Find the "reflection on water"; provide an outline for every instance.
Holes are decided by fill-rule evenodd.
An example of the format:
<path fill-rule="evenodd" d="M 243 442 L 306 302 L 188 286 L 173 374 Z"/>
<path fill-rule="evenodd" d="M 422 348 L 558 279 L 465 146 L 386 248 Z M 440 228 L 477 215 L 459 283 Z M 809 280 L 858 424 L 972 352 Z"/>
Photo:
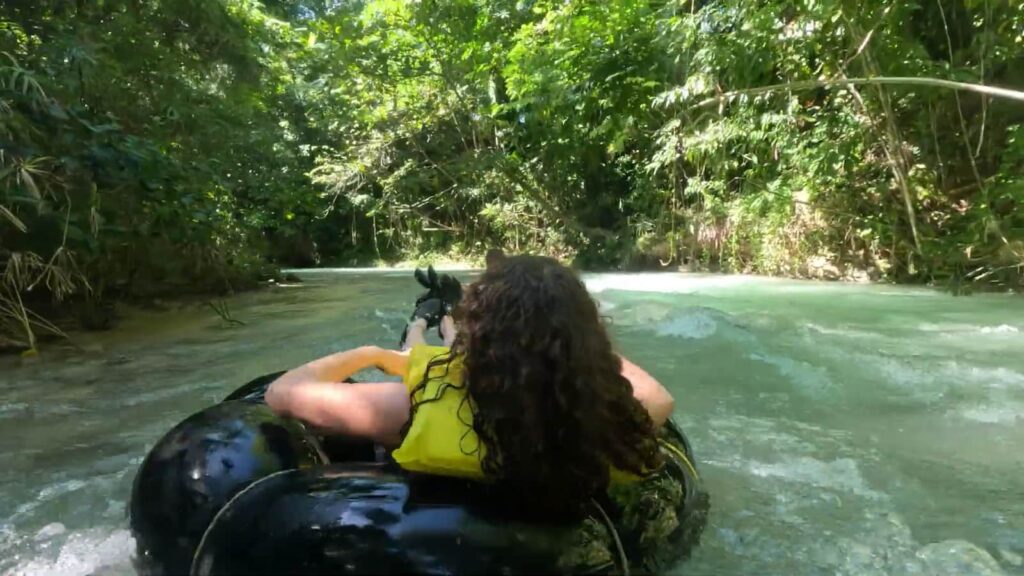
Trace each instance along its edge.
<path fill-rule="evenodd" d="M 957 299 L 927 290 L 782 281 L 733 276 L 663 274 L 600 274 L 586 277 L 621 350 L 665 382 L 677 396 L 677 418 L 688 432 L 712 492 L 713 509 L 703 545 L 683 568 L 687 574 L 1024 574 L 1024 388 L 1024 299 L 991 295 Z M 124 511 L 134 473 L 146 452 L 174 424 L 250 379 L 346 347 L 366 343 L 393 346 L 419 288 L 407 272 L 319 271 L 302 274 L 306 283 L 241 295 L 229 301 L 232 315 L 246 325 L 229 327 L 205 307 L 133 314 L 116 332 L 80 337 L 78 349 L 50 349 L 37 359 L 0 358 L 0 574 L 129 574 L 132 548 Z"/>

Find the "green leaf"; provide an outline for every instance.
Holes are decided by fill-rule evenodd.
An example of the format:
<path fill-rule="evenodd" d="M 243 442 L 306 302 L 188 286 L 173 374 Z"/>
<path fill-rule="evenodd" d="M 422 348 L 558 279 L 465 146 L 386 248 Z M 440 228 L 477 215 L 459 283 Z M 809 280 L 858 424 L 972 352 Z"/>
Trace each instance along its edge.
<path fill-rule="evenodd" d="M 6 207 L 0 204 L 0 216 L 2 216 L 18 230 L 23 233 L 27 232 L 27 226 L 14 214 Z"/>

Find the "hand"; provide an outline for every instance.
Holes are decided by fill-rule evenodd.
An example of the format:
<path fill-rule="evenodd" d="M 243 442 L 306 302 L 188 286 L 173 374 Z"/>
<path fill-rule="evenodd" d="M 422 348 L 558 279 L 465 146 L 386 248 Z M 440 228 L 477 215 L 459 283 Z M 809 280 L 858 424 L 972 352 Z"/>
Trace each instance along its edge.
<path fill-rule="evenodd" d="M 427 326 L 427 321 L 422 318 L 416 318 L 409 322 L 403 330 L 399 343 L 399 348 L 405 352 L 415 345 L 425 345 L 426 343 L 424 336 Z"/>
<path fill-rule="evenodd" d="M 423 333 L 427 328 L 438 326 L 440 336 L 445 339 L 440 326 L 441 316 L 450 315 L 462 297 L 462 287 L 460 282 L 452 276 L 447 274 L 439 276 L 430 265 L 425 272 L 417 268 L 414 273 L 416 280 L 428 290 L 420 295 L 415 302 L 415 310 L 411 317 L 411 321 L 422 319 L 425 324 L 422 329 L 410 331 L 415 324 L 411 322 L 404 328 L 399 343 L 400 348 L 405 349 L 419 343 L 426 343 L 423 339 Z"/>
<path fill-rule="evenodd" d="M 445 312 L 445 303 L 438 298 L 433 298 L 425 301 L 418 305 L 411 318 L 413 320 L 423 319 L 426 323 L 426 328 L 437 326 L 441 321 L 441 319 Z"/>
<path fill-rule="evenodd" d="M 445 306 L 446 314 L 451 314 L 454 309 L 462 299 L 462 285 L 457 279 L 447 274 L 440 277 L 439 286 L 439 292 L 441 299 Z"/>
<path fill-rule="evenodd" d="M 419 296 L 415 303 L 417 307 L 429 300 L 436 298 L 442 301 L 446 313 L 450 313 L 460 301 L 462 296 L 462 287 L 460 282 L 454 277 L 448 274 L 438 275 L 431 266 L 425 272 L 420 269 L 415 270 L 414 275 L 418 282 L 428 290 Z"/>

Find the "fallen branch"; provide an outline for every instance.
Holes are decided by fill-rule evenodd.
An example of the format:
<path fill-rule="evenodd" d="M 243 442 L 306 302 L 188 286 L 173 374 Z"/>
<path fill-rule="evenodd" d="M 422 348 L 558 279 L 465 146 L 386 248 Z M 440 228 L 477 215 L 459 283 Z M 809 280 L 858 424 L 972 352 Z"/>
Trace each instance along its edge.
<path fill-rule="evenodd" d="M 232 315 L 229 309 L 226 301 L 222 300 L 214 301 L 207 302 L 208 306 L 214 310 L 228 325 L 245 325 L 245 322 L 235 319 Z"/>

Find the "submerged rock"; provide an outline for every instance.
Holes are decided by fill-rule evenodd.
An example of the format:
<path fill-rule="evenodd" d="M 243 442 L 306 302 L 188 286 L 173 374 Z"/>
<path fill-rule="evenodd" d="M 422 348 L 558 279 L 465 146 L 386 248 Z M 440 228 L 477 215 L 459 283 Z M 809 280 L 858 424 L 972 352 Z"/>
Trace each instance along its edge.
<path fill-rule="evenodd" d="M 937 576 L 951 574 L 969 574 L 979 576 L 1001 576 L 1005 574 L 997 560 L 986 551 L 971 543 L 963 540 L 948 540 L 927 545 L 919 549 L 917 554 L 924 562 L 929 574 Z"/>

